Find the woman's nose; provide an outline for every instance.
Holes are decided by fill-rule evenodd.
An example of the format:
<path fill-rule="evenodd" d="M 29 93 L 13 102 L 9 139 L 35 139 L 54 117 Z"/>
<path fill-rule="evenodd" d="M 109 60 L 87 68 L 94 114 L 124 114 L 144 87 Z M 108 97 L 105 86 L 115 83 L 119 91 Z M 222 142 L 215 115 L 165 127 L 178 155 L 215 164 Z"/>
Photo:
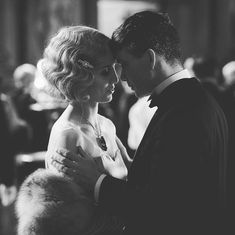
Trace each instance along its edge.
<path fill-rule="evenodd" d="M 115 84 L 119 82 L 119 78 L 115 72 L 114 73 L 113 79 Z"/>

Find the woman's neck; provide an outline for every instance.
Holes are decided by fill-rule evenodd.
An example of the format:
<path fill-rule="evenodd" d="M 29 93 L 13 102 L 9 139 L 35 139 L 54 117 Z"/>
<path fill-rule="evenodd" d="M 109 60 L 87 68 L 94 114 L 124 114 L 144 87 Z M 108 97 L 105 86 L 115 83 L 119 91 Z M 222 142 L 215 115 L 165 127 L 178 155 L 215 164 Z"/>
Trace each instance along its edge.
<path fill-rule="evenodd" d="M 71 121 L 76 122 L 82 123 L 86 123 L 87 121 L 94 125 L 97 123 L 98 113 L 98 103 L 91 105 L 93 104 L 85 103 L 79 104 L 77 103 L 73 103 L 68 106 L 69 118 Z"/>

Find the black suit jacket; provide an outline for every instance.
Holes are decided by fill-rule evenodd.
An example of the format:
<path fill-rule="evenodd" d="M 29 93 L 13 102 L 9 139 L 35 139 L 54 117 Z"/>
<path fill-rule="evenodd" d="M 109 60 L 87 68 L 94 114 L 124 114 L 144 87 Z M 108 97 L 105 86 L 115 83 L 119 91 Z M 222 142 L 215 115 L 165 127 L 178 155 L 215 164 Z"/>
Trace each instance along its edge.
<path fill-rule="evenodd" d="M 157 97 L 153 97 L 151 105 L 157 105 L 158 108 L 149 125 L 137 151 L 126 182 L 107 176 L 101 183 L 99 204 L 113 214 L 120 215 L 126 224 L 125 233 L 134 235 L 141 234 L 208 234 L 215 226 L 219 208 L 222 204 L 224 198 L 225 184 L 225 170 L 227 139 L 227 124 L 222 111 L 215 101 L 202 87 L 196 78 L 182 79 L 170 85 Z"/>

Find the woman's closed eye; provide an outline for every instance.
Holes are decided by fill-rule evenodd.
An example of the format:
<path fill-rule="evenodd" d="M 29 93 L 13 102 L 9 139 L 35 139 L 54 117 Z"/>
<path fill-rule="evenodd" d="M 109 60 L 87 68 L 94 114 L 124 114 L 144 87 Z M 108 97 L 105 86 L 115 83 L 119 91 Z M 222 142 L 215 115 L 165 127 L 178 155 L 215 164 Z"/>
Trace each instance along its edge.
<path fill-rule="evenodd" d="M 102 76 L 106 76 L 110 75 L 110 74 L 112 71 L 112 66 L 107 66 L 103 68 L 100 72 L 100 73 Z"/>

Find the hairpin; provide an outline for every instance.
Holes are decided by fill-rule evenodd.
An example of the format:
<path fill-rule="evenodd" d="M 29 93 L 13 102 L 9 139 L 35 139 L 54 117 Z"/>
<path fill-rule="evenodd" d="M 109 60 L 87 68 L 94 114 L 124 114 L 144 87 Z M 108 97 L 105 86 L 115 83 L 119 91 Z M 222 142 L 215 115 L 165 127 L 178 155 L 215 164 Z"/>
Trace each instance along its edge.
<path fill-rule="evenodd" d="M 80 59 L 77 60 L 79 61 L 77 61 L 79 65 L 80 65 L 87 69 L 92 69 L 95 67 L 91 65 L 88 61 Z"/>

